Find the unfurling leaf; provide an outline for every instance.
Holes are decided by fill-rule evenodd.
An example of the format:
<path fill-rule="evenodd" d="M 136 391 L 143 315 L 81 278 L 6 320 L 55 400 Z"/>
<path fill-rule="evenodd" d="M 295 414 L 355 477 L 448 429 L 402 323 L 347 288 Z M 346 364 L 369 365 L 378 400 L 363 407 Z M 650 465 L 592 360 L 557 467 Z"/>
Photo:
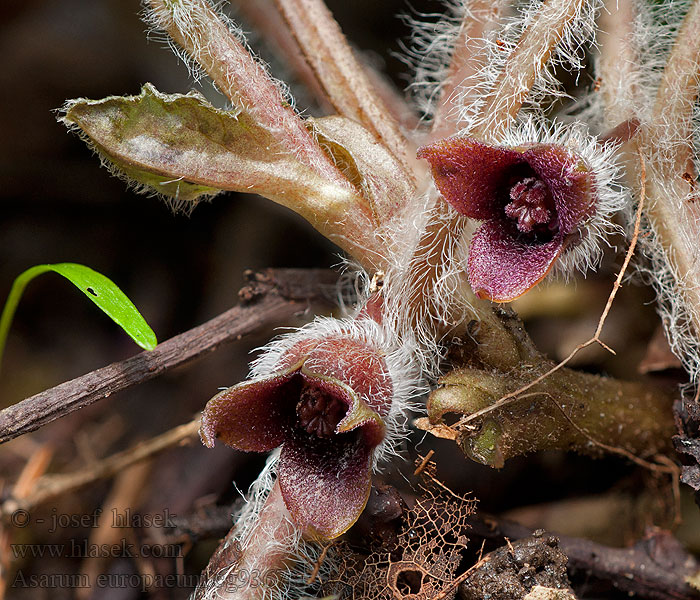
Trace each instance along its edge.
<path fill-rule="evenodd" d="M 276 142 L 274 132 L 259 125 L 245 112 L 233 112 L 216 109 L 197 93 L 165 95 L 158 92 L 151 84 L 145 84 L 139 96 L 111 97 L 101 100 L 75 99 L 66 104 L 64 122 L 79 129 L 93 146 L 120 172 L 158 193 L 183 200 L 193 199 L 225 190 L 257 193 L 303 213 L 298 207 L 312 197 L 327 207 L 352 198 L 352 193 L 333 185 L 302 164 Z"/>
<path fill-rule="evenodd" d="M 107 277 L 86 266 L 74 263 L 59 263 L 34 266 L 20 274 L 14 282 L 0 318 L 0 361 L 12 319 L 21 296 L 27 284 L 38 275 L 48 272 L 55 272 L 69 280 L 130 336 L 139 346 L 147 350 L 153 350 L 157 344 L 156 336 L 129 298 Z"/>
<path fill-rule="evenodd" d="M 347 250 L 352 251 L 343 241 L 357 238 L 370 247 L 372 232 L 371 209 L 367 200 L 339 174 L 338 179 L 327 178 L 306 164 L 279 142 L 284 132 L 259 124 L 249 113 L 220 110 L 212 106 L 198 93 L 165 95 L 149 84 L 145 84 L 139 96 L 111 97 L 100 100 L 76 99 L 65 104 L 62 122 L 80 133 L 90 146 L 96 149 L 113 171 L 143 189 L 174 199 L 174 208 L 189 209 L 197 199 L 213 195 L 222 190 L 256 193 L 294 210 L 325 235 Z"/>
<path fill-rule="evenodd" d="M 387 148 L 377 141 L 373 134 L 353 120 L 339 116 L 331 116 L 308 120 L 319 142 L 341 171 L 369 201 L 375 219 L 382 224 L 397 214 L 414 192 L 411 177 Z"/>

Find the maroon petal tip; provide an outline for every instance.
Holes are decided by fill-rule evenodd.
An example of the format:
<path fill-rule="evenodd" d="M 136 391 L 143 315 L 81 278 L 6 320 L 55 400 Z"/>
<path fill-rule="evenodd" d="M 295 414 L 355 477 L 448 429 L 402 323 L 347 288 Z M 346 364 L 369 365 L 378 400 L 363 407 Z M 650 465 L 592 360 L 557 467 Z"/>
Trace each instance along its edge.
<path fill-rule="evenodd" d="M 355 433 L 337 435 L 330 439 L 323 439 L 305 435 L 296 431 L 294 436 L 287 440 L 282 449 L 279 468 L 279 483 L 285 503 L 295 523 L 303 530 L 305 537 L 322 540 L 330 540 L 342 535 L 357 521 L 367 502 L 371 488 L 371 472 L 372 450 L 365 445 L 362 436 Z"/>
<path fill-rule="evenodd" d="M 493 200 L 498 196 L 509 168 L 525 162 L 522 153 L 508 148 L 487 145 L 474 139 L 466 137 L 452 137 L 420 148 L 417 156 L 428 160 L 431 166 L 434 181 L 443 198 L 460 214 L 480 220 L 484 220 L 496 217 L 503 208 Z"/>
<path fill-rule="evenodd" d="M 538 244 L 520 242 L 514 234 L 504 231 L 503 224 L 497 221 L 487 221 L 475 232 L 471 244 L 468 261 L 468 279 L 472 288 L 478 297 L 502 303 L 512 301 L 526 292 L 542 280 L 552 267 L 564 246 L 563 238 L 559 236 L 549 242 Z"/>
<path fill-rule="evenodd" d="M 279 446 L 284 440 L 294 414 L 302 379 L 293 372 L 287 372 L 263 379 L 244 382 L 219 393 L 208 402 L 203 412 L 200 433 L 203 443 L 208 447 L 213 447 L 215 438 L 238 450 L 264 452 Z"/>

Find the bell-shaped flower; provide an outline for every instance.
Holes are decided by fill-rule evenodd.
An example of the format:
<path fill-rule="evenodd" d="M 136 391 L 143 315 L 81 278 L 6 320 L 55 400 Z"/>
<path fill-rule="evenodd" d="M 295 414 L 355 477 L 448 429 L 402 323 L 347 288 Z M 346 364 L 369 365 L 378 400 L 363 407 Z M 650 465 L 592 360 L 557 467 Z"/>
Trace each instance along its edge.
<path fill-rule="evenodd" d="M 337 328 L 320 334 L 303 329 L 272 348 L 255 367 L 254 378 L 223 391 L 209 401 L 203 413 L 200 434 L 205 445 L 212 447 L 216 438 L 238 450 L 265 452 L 281 446 L 277 475 L 284 501 L 296 525 L 309 537 L 332 539 L 344 533 L 359 517 L 369 497 L 372 471 L 378 448 L 387 440 L 387 424 L 396 391 L 385 354 L 364 336 L 352 335 Z"/>
<path fill-rule="evenodd" d="M 468 281 L 478 297 L 505 303 L 523 294 L 543 279 L 556 263 L 566 257 L 564 269 L 596 263 L 598 250 L 595 237 L 610 227 L 609 216 L 623 204 L 624 198 L 612 183 L 616 173 L 611 148 L 598 145 L 575 129 L 555 134 L 537 132 L 533 124 L 527 124 L 502 145 L 490 145 L 472 138 L 459 136 L 445 139 L 419 149 L 417 157 L 429 160 L 436 186 L 446 201 L 459 213 L 483 222 L 472 237 L 467 266 Z"/>

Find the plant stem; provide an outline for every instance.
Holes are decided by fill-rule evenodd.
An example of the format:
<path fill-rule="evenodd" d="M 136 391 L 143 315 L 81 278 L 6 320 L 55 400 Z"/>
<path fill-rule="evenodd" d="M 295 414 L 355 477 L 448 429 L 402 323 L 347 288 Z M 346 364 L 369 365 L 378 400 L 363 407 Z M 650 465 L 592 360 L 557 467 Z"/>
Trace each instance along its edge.
<path fill-rule="evenodd" d="M 584 453 L 598 455 L 615 447 L 644 459 L 670 450 L 670 440 L 675 430 L 671 408 L 674 395 L 662 389 L 654 389 L 645 384 L 619 381 L 563 368 L 554 372 L 516 400 L 492 411 L 487 409 L 510 393 L 532 382 L 533 378 L 551 369 L 555 363 L 541 358 L 526 365 L 503 373 L 491 370 L 465 369 L 454 371 L 441 380 L 441 387 L 432 394 L 428 407 L 431 421 L 436 422 L 446 414 L 455 412 L 470 418 L 470 422 L 461 428 L 460 444 L 467 455 L 478 462 L 500 468 L 508 458 L 546 449 L 574 450 Z M 472 421 L 476 412 L 484 415 Z"/>
<path fill-rule="evenodd" d="M 275 483 L 258 515 L 253 529 L 246 539 L 239 541 L 237 527 L 231 529 L 211 558 L 198 587 L 192 596 L 194 600 L 204 600 L 210 598 L 221 600 L 262 600 L 270 597 L 270 593 L 283 583 L 288 567 L 296 560 L 296 554 L 299 538 L 283 499 L 279 485 Z"/>
<path fill-rule="evenodd" d="M 408 148 L 412 147 L 385 106 L 380 96 L 376 94 L 360 63 L 356 59 L 339 26 L 322 0 L 276 0 L 278 8 L 288 24 L 308 62 L 338 113 L 361 123 L 372 132 L 381 143 L 387 147 L 402 164 L 407 178 L 412 179 L 412 164 L 415 159 L 409 155 Z"/>
<path fill-rule="evenodd" d="M 306 61 L 302 52 L 275 5 L 273 0 L 257 0 L 253 2 L 246 0 L 233 0 L 237 10 L 246 26 L 250 26 L 269 44 L 275 46 L 280 58 L 284 59 L 285 63 L 295 74 L 308 90 L 310 96 L 318 103 L 323 114 L 333 114 L 333 107 L 324 89 L 313 70 Z"/>
<path fill-rule="evenodd" d="M 26 286 L 35 277 L 52 269 L 46 265 L 38 265 L 28 269 L 18 276 L 14 281 L 2 312 L 0 316 L 0 366 L 2 363 L 2 359 L 10 327 L 19 302 Z"/>
<path fill-rule="evenodd" d="M 635 96 L 637 85 L 636 69 L 639 62 L 638 50 L 634 45 L 633 31 L 636 19 L 635 4 L 630 0 L 609 0 L 601 13 L 599 21 L 600 29 L 598 40 L 600 50 L 599 73 L 600 78 L 598 91 L 603 99 L 605 119 L 609 127 L 635 117 L 634 109 L 635 105 L 632 101 Z"/>
<path fill-rule="evenodd" d="M 164 29 L 173 40 L 207 72 L 217 86 L 231 101 L 236 108 L 250 113 L 256 120 L 278 134 L 278 141 L 288 150 L 292 151 L 298 159 L 330 181 L 349 189 L 354 189 L 315 141 L 287 101 L 278 85 L 222 21 L 206 0 L 146 0 L 152 10 L 151 19 L 155 25 Z"/>
<path fill-rule="evenodd" d="M 452 101 L 456 96 L 461 107 L 472 103 L 481 70 L 485 65 L 486 57 L 485 37 L 495 29 L 506 7 L 505 0 L 474 0 L 465 7 L 465 14 L 458 34 L 455 40 L 448 70 L 440 92 L 440 99 L 433 122 L 430 139 L 435 140 L 454 134 L 457 123 L 448 117 L 453 106 Z"/>
<path fill-rule="evenodd" d="M 676 287 L 674 292 L 680 295 L 682 304 L 687 313 L 695 340 L 700 334 L 700 268 L 697 244 L 700 220 L 700 204 L 697 200 L 696 177 L 692 164 L 692 116 L 700 82 L 700 1 L 695 1 L 686 16 L 674 43 L 659 87 L 651 120 L 644 124 L 640 136 L 640 147 L 650 168 L 648 194 L 650 200 L 646 215 L 661 247 Z M 697 376 L 698 364 L 691 367 L 691 375 Z M 685 357 L 685 361 L 698 361 L 697 357 Z"/>
<path fill-rule="evenodd" d="M 486 138 L 493 137 L 503 132 L 507 125 L 517 114 L 535 82 L 536 78 L 548 61 L 555 47 L 562 39 L 566 29 L 578 15 L 585 0 L 546 0 L 532 22 L 523 33 L 516 47 L 510 55 L 504 68 L 497 78 L 482 110 L 478 126 L 471 133 L 476 136 Z"/>

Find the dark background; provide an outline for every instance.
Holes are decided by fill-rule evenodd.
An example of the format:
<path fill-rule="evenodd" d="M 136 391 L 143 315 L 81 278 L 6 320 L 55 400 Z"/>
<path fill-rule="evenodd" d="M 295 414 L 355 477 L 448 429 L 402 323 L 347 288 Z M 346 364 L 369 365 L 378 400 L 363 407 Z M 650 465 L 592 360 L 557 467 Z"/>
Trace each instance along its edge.
<path fill-rule="evenodd" d="M 27 268 L 40 263 L 73 262 L 85 264 L 111 278 L 131 298 L 162 341 L 199 324 L 235 305 L 244 269 L 270 267 L 329 267 L 339 263 L 337 249 L 296 215 L 260 197 L 226 194 L 197 207 L 190 216 L 173 214 L 160 200 L 131 193 L 123 182 L 111 176 L 84 144 L 56 120 L 57 110 L 69 98 L 137 94 L 143 82 L 151 82 L 163 93 L 183 93 L 196 86 L 186 67 L 163 43 L 148 40 L 137 0 L 14 0 L 0 4 L 0 298 L 4 302 L 14 278 Z M 232 385 L 246 376 L 250 351 L 266 342 L 275 333 L 269 329 L 229 346 L 191 365 L 116 395 L 0 447 L 0 498 L 8 496 L 25 463 L 41 447 L 53 452 L 48 472 L 78 472 L 91 462 L 189 421 L 222 386 Z M 139 348 L 72 285 L 55 274 L 46 274 L 29 284 L 13 322 L 0 375 L 0 408 L 90 371 L 140 352 Z M 211 452 L 197 443 L 162 454 L 151 468 L 148 484 L 131 507 L 146 513 L 186 514 L 202 498 L 225 503 L 236 496 L 232 481 L 245 490 L 265 458 L 240 454 L 221 446 Z M 391 54 L 400 50 L 396 40 L 409 32 L 395 15 L 406 8 L 402 0 L 348 2 L 339 0 L 328 4 L 353 42 L 388 72 L 398 86 L 406 85 L 405 67 Z M 33 522 L 42 517 L 49 524 L 52 514 L 89 514 L 114 491 L 114 482 L 104 481 L 52 501 L 32 513 Z M 9 565 L 9 575 L 74 574 L 87 567 L 78 560 L 17 560 L 3 566 L 8 548 L 0 549 L 0 576 Z M 11 531 L 11 543 L 40 544 L 93 540 L 94 528 L 72 528 L 51 533 L 46 525 Z M 68 589 L 45 588 L 23 589 L 9 586 L 7 598 L 73 598 L 79 594 Z M 216 545 L 212 542 L 195 547 L 186 557 L 185 572 L 198 574 Z M 254 34 L 249 40 L 280 79 L 288 80 L 288 72 Z M 101 566 L 116 573 L 134 573 L 135 564 L 118 558 Z M 312 99 L 292 82 L 299 108 L 315 115 Z M 138 590 L 102 590 L 100 598 L 138 598 Z M 185 598 L 187 590 L 163 589 L 158 597 Z M 224 101 L 205 83 L 203 93 L 222 107 Z M 438 9 L 437 1 L 413 3 Z M 163 573 L 173 568 L 172 561 L 165 561 Z M 307 315 L 295 322 L 276 325 L 299 325 Z"/>
<path fill-rule="evenodd" d="M 5 297 L 15 276 L 34 264 L 67 261 L 84 263 L 112 278 L 135 302 L 162 341 L 234 305 L 244 268 L 330 266 L 338 262 L 335 248 L 292 213 L 262 198 L 227 194 L 197 208 L 191 216 L 173 215 L 161 201 L 129 192 L 124 183 L 110 176 L 81 141 L 56 121 L 57 110 L 68 98 L 136 94 L 147 80 L 166 93 L 184 92 L 196 86 L 184 65 L 161 42 L 148 42 L 144 23 L 137 17 L 141 6 L 136 0 L 50 0 L 4 3 L 0 13 L 0 46 L 3 58 L 0 101 L 0 192 L 3 196 L 0 223 L 0 297 Z M 4 405 L 136 352 L 129 339 L 66 282 L 47 274 L 30 285 L 20 305 L 8 342 L 0 393 Z M 386 67 L 398 85 L 405 85 L 404 67 L 391 53 L 400 50 L 396 39 L 408 33 L 395 14 L 405 8 L 402 1 L 337 3 L 328 3 L 353 41 Z M 211 383 L 211 390 L 238 377 L 242 370 L 233 366 L 234 372 Z M 269 61 L 275 55 L 251 35 L 253 45 Z M 287 79 L 283 65 L 272 63 L 275 76 Z M 299 89 L 299 108 L 306 108 L 309 98 Z M 223 103 L 205 83 L 204 91 L 214 102 Z"/>
<path fill-rule="evenodd" d="M 271 267 L 329 267 L 339 262 L 336 249 L 296 215 L 262 198 L 228 193 L 197 207 L 191 215 L 174 215 L 160 200 L 133 194 L 122 181 L 110 176 L 82 142 L 56 121 L 56 110 L 69 98 L 137 94 L 145 81 L 166 93 L 185 92 L 196 86 L 184 65 L 161 43 L 148 41 L 137 0 L 13 0 L 0 7 L 0 263 L 0 297 L 4 300 L 15 277 L 34 264 L 70 261 L 86 264 L 111 278 L 132 299 L 162 341 L 199 324 L 236 304 L 244 269 Z M 250 351 L 266 342 L 274 333 L 264 330 L 190 365 L 109 398 L 0 447 L 0 494 L 6 496 L 28 458 L 40 447 L 54 448 L 50 472 L 76 471 L 93 461 L 188 421 L 220 387 L 232 385 L 246 376 Z M 68 282 L 50 273 L 31 283 L 20 304 L 8 340 L 0 380 L 0 408 L 140 351 L 124 333 Z M 512 462 L 500 473 L 457 458 L 455 445 L 429 440 L 418 451 L 439 447 L 441 475 L 462 491 L 473 489 L 487 510 L 496 511 L 548 499 L 606 490 L 631 470 L 620 461 L 598 462 L 555 454 Z M 261 467 L 264 458 L 244 455 L 222 447 L 210 451 L 196 443 L 161 454 L 133 508 L 152 514 L 168 508 L 172 514 L 188 513 L 202 501 L 226 503 L 235 497 L 232 479 L 244 490 Z M 326 0 L 348 37 L 402 89 L 408 82 L 407 67 L 394 56 L 410 31 L 395 14 L 409 10 L 404 0 Z M 646 341 L 658 323 L 647 291 L 635 287 L 629 304 L 636 308 L 613 311 L 609 323 L 616 347 L 628 361 L 642 358 Z M 557 346 L 567 334 L 578 343 L 591 334 L 610 288 L 610 279 L 589 282 L 597 301 L 577 309 L 574 326 L 568 329 L 536 312 L 528 323 L 541 348 L 566 355 L 568 350 Z M 89 514 L 113 491 L 112 482 L 102 482 L 51 502 L 36 514 Z M 50 534 L 40 526 L 16 532 L 15 542 L 40 543 L 89 538 L 93 531 L 83 528 Z M 24 561 L 12 565 L 29 573 L 72 573 L 82 568 L 79 562 Z M 186 558 L 186 572 L 199 573 L 216 542 L 197 545 Z M 72 591 L 10 589 L 8 598 L 73 598 Z M 274 60 L 274 52 L 251 35 L 251 44 L 268 61 L 276 77 L 289 80 L 284 66 Z M 312 99 L 291 81 L 298 107 L 317 115 Z M 441 11 L 441 2 L 412 0 L 411 5 L 418 12 Z M 118 559 L 103 568 L 130 574 L 135 565 Z M 112 591 L 98 598 L 138 598 L 138 590 Z M 184 590 L 160 590 L 158 597 L 185 598 Z M 223 103 L 205 83 L 203 91 L 214 103 Z M 621 363 L 606 363 L 603 369 L 614 371 Z M 625 306 L 625 291 L 617 304 Z"/>

